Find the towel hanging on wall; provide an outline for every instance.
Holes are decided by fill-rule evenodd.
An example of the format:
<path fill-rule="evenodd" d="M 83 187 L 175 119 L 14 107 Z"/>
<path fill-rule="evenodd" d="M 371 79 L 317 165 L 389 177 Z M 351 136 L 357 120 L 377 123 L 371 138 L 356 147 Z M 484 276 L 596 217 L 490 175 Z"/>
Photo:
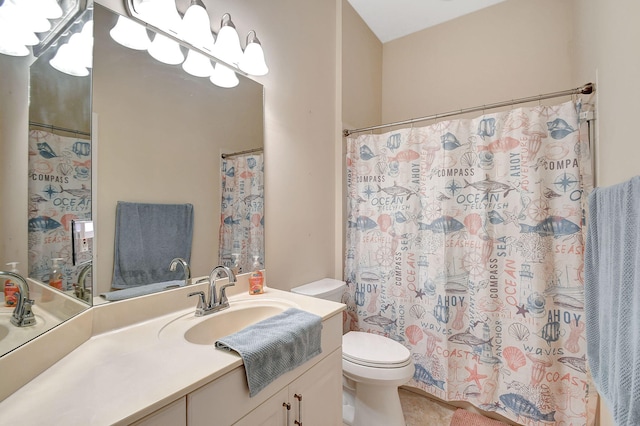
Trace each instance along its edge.
<path fill-rule="evenodd" d="M 616 425 L 640 425 L 640 175 L 624 183 L 605 188 L 596 188 L 589 197 L 589 218 L 585 254 L 585 306 L 587 349 L 587 357 L 597 391 L 604 397 L 613 414 Z"/>
<path fill-rule="evenodd" d="M 112 287 L 118 289 L 126 288 L 155 283 L 183 279 L 182 271 L 169 272 L 169 267 L 172 259 L 178 257 L 190 261 L 193 232 L 193 204 L 153 204 L 118 202 L 116 213 L 115 244 L 114 251 L 114 266 Z"/>

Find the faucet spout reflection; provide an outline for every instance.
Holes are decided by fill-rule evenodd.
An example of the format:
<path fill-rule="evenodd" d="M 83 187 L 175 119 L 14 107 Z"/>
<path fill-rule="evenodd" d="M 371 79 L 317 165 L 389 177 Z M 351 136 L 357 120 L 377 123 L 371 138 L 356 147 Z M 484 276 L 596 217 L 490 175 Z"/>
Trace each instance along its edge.
<path fill-rule="evenodd" d="M 199 301 L 197 306 L 195 316 L 204 316 L 224 309 L 229 307 L 229 302 L 226 293 L 226 288 L 233 286 L 235 286 L 236 280 L 235 274 L 227 266 L 215 266 L 211 272 L 209 278 L 209 301 L 207 302 L 205 294 L 203 291 L 190 293 L 188 296 L 199 296 Z M 219 297 L 216 293 L 216 279 L 219 279 L 222 271 L 228 278 L 228 284 L 222 285 L 219 291 Z"/>
<path fill-rule="evenodd" d="M 77 284 L 74 291 L 75 296 L 82 300 L 89 302 L 91 298 L 92 293 L 92 289 L 86 287 L 86 280 L 87 276 L 92 270 L 92 260 L 82 265 L 82 266 L 78 275 Z"/>
<path fill-rule="evenodd" d="M 170 265 L 170 271 L 175 273 L 177 265 L 179 264 L 181 265 L 184 272 L 185 280 L 185 285 L 186 287 L 189 283 L 189 279 L 191 278 L 191 274 L 189 264 L 182 258 L 173 258 Z"/>
<path fill-rule="evenodd" d="M 18 288 L 17 297 L 17 302 L 12 315 L 10 322 L 17 327 L 23 327 L 35 325 L 36 320 L 31 308 L 35 302 L 35 301 L 29 298 L 29 288 L 25 279 L 20 275 L 14 272 L 0 271 L 0 276 L 6 276 L 14 279 Z"/>

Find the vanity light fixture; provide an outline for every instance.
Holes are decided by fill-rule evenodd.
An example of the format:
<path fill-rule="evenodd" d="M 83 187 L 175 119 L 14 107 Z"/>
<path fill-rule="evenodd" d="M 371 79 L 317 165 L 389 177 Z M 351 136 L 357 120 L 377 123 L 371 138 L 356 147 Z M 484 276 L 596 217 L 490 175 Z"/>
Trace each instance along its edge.
<path fill-rule="evenodd" d="M 186 42 L 205 51 L 212 52 L 214 48 L 214 38 L 211 29 L 211 24 L 208 14 L 200 0 L 192 0 L 191 3 L 184 16 L 182 25 L 183 31 L 183 37 Z M 189 49 L 186 61 L 182 64 L 182 68 L 188 73 L 197 77 L 210 77 L 214 72 L 214 68 L 209 58 L 202 54 L 194 50 Z"/>
<path fill-rule="evenodd" d="M 71 35 L 68 41 L 60 46 L 55 55 L 49 62 L 51 66 L 61 72 L 74 76 L 85 76 L 89 75 L 88 68 L 92 68 L 93 32 L 93 20 L 89 20 L 83 25 L 82 30 Z"/>
<path fill-rule="evenodd" d="M 175 65 L 180 64 L 187 73 L 199 77 L 208 77 L 212 83 L 225 88 L 235 87 L 239 82 L 236 74 L 261 76 L 268 73 L 261 44 L 253 30 L 247 34 L 245 51 L 243 51 L 237 31 L 229 13 L 222 15 L 221 27 L 217 34 L 212 31 L 209 16 L 201 0 L 192 0 L 182 19 L 179 14 L 174 0 L 125 0 L 127 11 L 132 21 L 155 32 L 153 40 L 147 49 L 151 56 L 165 63 Z M 111 30 L 112 38 L 121 45 L 142 50 L 145 44 L 126 40 L 125 32 L 116 31 L 125 21 L 125 17 L 120 17 L 115 27 Z M 186 60 L 180 46 L 188 49 Z"/>
<path fill-rule="evenodd" d="M 238 64 L 240 69 L 251 75 L 260 76 L 266 75 L 269 71 L 265 61 L 264 54 L 260 41 L 258 39 L 255 31 L 253 29 L 247 34 L 246 45 L 242 58 Z"/>
<path fill-rule="evenodd" d="M 214 48 L 214 55 L 216 56 L 225 62 L 236 66 L 241 59 L 243 54 L 238 35 L 235 26 L 232 21 L 229 13 L 225 13 L 221 20 L 221 27 L 218 33 L 216 42 Z"/>
<path fill-rule="evenodd" d="M 40 41 L 36 35 L 34 30 L 39 26 L 37 23 L 33 25 L 29 15 L 29 11 L 26 7 L 24 2 L 16 4 L 13 0 L 5 0 L 0 7 L 0 53 L 12 56 L 27 56 L 30 52 L 27 46 L 37 45 Z M 41 17 L 33 19 L 41 22 Z M 45 17 L 45 21 L 48 22 Z"/>

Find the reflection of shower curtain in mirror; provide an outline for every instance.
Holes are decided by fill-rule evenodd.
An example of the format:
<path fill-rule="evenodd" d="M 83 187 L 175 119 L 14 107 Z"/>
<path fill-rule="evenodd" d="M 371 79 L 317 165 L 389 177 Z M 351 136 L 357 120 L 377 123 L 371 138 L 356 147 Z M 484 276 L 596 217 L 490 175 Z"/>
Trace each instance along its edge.
<path fill-rule="evenodd" d="M 29 160 L 28 171 L 29 175 L 28 194 L 28 239 L 29 259 L 28 276 L 47 282 L 52 258 L 62 258 L 64 290 L 70 290 L 77 279 L 76 269 L 72 264 L 71 229 L 71 220 L 91 219 L 91 145 L 89 140 L 62 136 L 41 130 L 29 130 Z"/>
<path fill-rule="evenodd" d="M 263 208 L 264 196 L 264 180 L 263 153 L 236 156 L 222 160 L 221 169 L 221 219 L 219 231 L 219 263 L 229 267 L 233 266 L 235 256 L 237 256 L 239 265 L 239 272 L 243 273 L 250 271 L 254 256 L 259 256 L 260 262 L 264 263 L 264 212 Z"/>
<path fill-rule="evenodd" d="M 493 411 L 525 425 L 552 424 L 579 425 L 593 424 L 594 416 L 589 400 L 589 381 L 585 357 L 583 271 L 583 208 L 591 182 L 587 127 L 578 123 L 578 105 L 571 102 L 551 107 L 520 108 L 470 119 L 443 121 L 427 127 L 398 130 L 381 135 L 368 134 L 349 139 L 347 156 L 348 210 L 347 250 L 345 277 L 349 284 L 345 328 L 387 335 L 411 349 L 417 372 L 409 384 L 445 400 L 465 400 L 484 410 Z"/>

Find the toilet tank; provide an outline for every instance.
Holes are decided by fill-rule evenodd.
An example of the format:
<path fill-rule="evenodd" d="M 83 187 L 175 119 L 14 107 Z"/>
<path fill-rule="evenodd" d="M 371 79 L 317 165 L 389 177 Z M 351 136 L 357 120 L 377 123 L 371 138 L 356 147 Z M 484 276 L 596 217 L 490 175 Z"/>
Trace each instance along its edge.
<path fill-rule="evenodd" d="M 326 278 L 321 280 L 312 282 L 298 287 L 292 288 L 290 292 L 337 302 L 341 302 L 342 296 L 346 288 L 346 282 L 330 278 Z"/>

